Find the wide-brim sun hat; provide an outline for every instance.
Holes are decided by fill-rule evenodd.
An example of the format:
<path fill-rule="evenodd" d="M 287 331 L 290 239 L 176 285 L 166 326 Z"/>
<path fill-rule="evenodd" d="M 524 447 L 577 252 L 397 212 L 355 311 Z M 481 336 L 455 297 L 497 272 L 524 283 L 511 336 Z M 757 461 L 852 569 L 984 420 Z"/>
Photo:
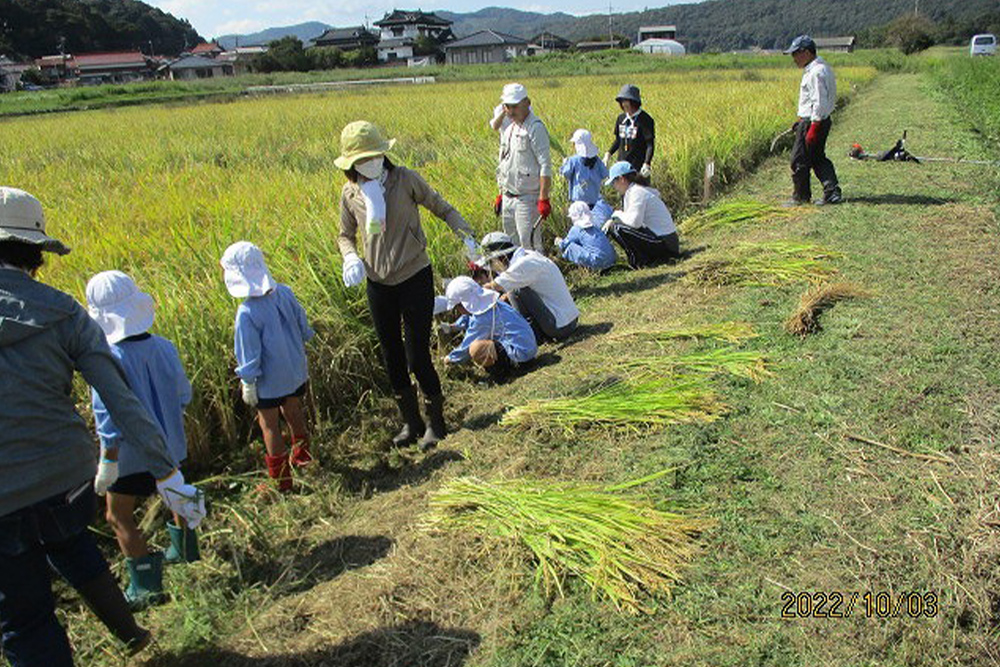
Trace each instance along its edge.
<path fill-rule="evenodd" d="M 523 100 L 528 97 L 526 88 L 521 83 L 510 83 L 503 86 L 501 97 L 501 103 L 507 105 L 512 105 L 520 103 Z"/>
<path fill-rule="evenodd" d="M 583 229 L 591 228 L 593 225 L 590 206 L 584 201 L 575 201 L 569 206 L 568 214 L 574 225 Z"/>
<path fill-rule="evenodd" d="M 623 85 L 615 99 L 619 103 L 625 100 L 631 101 L 640 106 L 642 105 L 640 89 L 633 84 Z"/>
<path fill-rule="evenodd" d="M 395 146 L 395 139 L 386 139 L 372 122 L 364 121 L 354 121 L 344 127 L 341 134 L 340 149 L 341 154 L 333 161 L 336 167 L 346 171 L 353 167 L 357 162 L 385 154 Z"/>
<path fill-rule="evenodd" d="M 577 129 L 571 137 L 571 141 L 574 145 L 577 155 L 586 158 L 596 157 L 598 154 L 598 149 L 593 140 L 591 132 L 585 129 Z"/>
<path fill-rule="evenodd" d="M 500 296 L 497 292 L 482 287 L 469 276 L 459 276 L 450 281 L 446 290 L 446 296 L 449 308 L 453 308 L 460 304 L 473 315 L 478 315 L 487 311 L 495 305 Z"/>
<path fill-rule="evenodd" d="M 276 283 L 267 269 L 263 254 L 259 248 L 251 242 L 239 241 L 229 246 L 223 254 L 220 264 L 224 270 L 224 278 L 228 292 L 234 297 L 241 298 L 262 296 L 275 287 Z"/>
<path fill-rule="evenodd" d="M 609 170 L 609 176 L 605 181 L 605 185 L 611 185 L 617 178 L 630 173 L 635 173 L 635 169 L 628 161 L 620 161 L 613 164 Z"/>
<path fill-rule="evenodd" d="M 99 324 L 109 343 L 115 344 L 126 338 L 147 332 L 152 327 L 155 317 L 154 301 L 150 295 L 140 290 L 131 277 L 120 271 L 112 270 L 99 273 L 90 279 L 85 289 L 89 315 Z"/>
<path fill-rule="evenodd" d="M 25 191 L 13 187 L 0 186 L 0 241 L 16 241 L 41 246 L 42 250 L 61 255 L 69 254 L 70 249 L 60 241 L 46 234 L 46 222 L 41 204 L 37 198 Z"/>
<path fill-rule="evenodd" d="M 483 238 L 480 244 L 483 252 L 483 256 L 481 261 L 485 263 L 497 258 L 512 254 L 517 248 L 511 236 L 503 232 L 496 231 L 486 234 Z"/>

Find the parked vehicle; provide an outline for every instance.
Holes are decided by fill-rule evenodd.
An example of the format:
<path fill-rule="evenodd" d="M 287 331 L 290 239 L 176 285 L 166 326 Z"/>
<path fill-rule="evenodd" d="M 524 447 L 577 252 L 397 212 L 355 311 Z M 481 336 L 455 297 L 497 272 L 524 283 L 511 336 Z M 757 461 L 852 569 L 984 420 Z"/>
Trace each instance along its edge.
<path fill-rule="evenodd" d="M 981 55 L 995 55 L 997 48 L 997 36 L 987 33 L 973 36 L 970 43 L 970 55 L 974 56 Z"/>

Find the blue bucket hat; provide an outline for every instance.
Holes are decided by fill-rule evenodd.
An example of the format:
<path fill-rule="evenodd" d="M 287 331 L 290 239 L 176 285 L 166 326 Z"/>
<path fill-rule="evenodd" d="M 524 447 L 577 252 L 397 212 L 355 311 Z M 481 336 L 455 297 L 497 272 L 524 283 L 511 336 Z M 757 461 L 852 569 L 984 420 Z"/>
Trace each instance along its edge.
<path fill-rule="evenodd" d="M 635 169 L 628 161 L 620 161 L 613 164 L 609 171 L 609 176 L 605 181 L 605 185 L 611 185 L 616 178 L 631 173 L 635 173 Z"/>
<path fill-rule="evenodd" d="M 801 35 L 794 38 L 794 39 L 788 49 L 783 52 L 786 54 L 791 54 L 801 50 L 808 50 L 814 53 L 816 52 L 816 45 L 814 40 L 808 35 Z"/>

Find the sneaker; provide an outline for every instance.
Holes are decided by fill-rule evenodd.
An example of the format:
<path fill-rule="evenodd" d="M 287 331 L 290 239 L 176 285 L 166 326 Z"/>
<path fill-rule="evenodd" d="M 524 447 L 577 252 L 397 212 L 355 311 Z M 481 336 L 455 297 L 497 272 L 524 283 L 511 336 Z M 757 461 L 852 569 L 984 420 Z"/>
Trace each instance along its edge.
<path fill-rule="evenodd" d="M 809 205 L 811 202 L 808 200 L 804 200 L 792 197 L 793 198 L 783 202 L 779 205 L 783 208 L 792 208 L 804 206 Z"/>
<path fill-rule="evenodd" d="M 817 206 L 832 205 L 839 204 L 843 202 L 843 198 L 841 194 L 837 193 L 830 195 L 814 201 L 813 204 Z"/>

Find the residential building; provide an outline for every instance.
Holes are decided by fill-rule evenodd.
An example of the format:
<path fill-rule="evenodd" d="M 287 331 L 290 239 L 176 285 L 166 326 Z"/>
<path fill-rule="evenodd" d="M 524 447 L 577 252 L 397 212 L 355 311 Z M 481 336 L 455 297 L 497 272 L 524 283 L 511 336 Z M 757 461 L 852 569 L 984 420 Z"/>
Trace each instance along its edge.
<path fill-rule="evenodd" d="M 531 55 L 528 42 L 522 38 L 492 30 L 483 30 L 445 45 L 446 60 L 447 64 L 473 64 L 506 62 L 520 56 Z"/>
<path fill-rule="evenodd" d="M 344 51 L 351 51 L 367 47 L 375 47 L 379 41 L 379 36 L 362 26 L 342 28 L 330 28 L 314 40 L 314 45 L 318 47 L 336 47 Z"/>
<path fill-rule="evenodd" d="M 155 69 L 155 61 L 137 50 L 136 51 L 112 52 L 50 55 L 35 60 L 36 66 L 51 79 L 78 79 L 81 84 L 124 83 L 145 80 L 153 77 Z"/>
<path fill-rule="evenodd" d="M 210 42 L 201 42 L 189 51 L 191 55 L 199 56 L 213 59 L 216 58 L 226 51 L 224 48 L 215 41 Z"/>
<path fill-rule="evenodd" d="M 416 55 L 425 55 L 416 52 L 414 47 L 418 45 L 418 39 L 424 41 L 428 38 L 439 44 L 455 39 L 450 29 L 452 22 L 441 18 L 432 13 L 426 13 L 419 10 L 394 10 L 373 24 L 380 29 L 380 38 L 377 48 L 379 62 L 388 62 L 408 59 Z"/>
<path fill-rule="evenodd" d="M 17 62 L 3 55 L 0 55 L 0 93 L 7 92 L 12 92 L 17 90 L 23 72 L 31 68 L 32 65 Z"/>
<path fill-rule="evenodd" d="M 233 64 L 215 59 L 192 55 L 187 55 L 162 65 L 159 70 L 165 77 L 171 80 L 188 80 L 214 78 L 225 76 L 232 76 L 234 72 Z"/>
<path fill-rule="evenodd" d="M 641 42 L 648 39 L 664 39 L 675 40 L 677 31 L 676 25 L 652 25 L 650 26 L 641 26 L 638 30 L 638 35 L 637 42 Z"/>
<path fill-rule="evenodd" d="M 546 52 L 551 51 L 571 49 L 574 46 L 572 42 L 550 32 L 546 31 L 532 37 L 529 41 L 530 44 L 536 45 L 542 50 Z"/>
<path fill-rule="evenodd" d="M 818 51 L 852 53 L 855 48 L 856 38 L 853 36 L 839 36 L 835 37 L 818 37 L 814 38 Z"/>
<path fill-rule="evenodd" d="M 585 41 L 576 43 L 576 48 L 578 51 L 585 52 L 603 50 L 624 48 L 628 48 L 629 44 L 628 39 L 623 39 L 594 41 Z"/>
<path fill-rule="evenodd" d="M 230 64 L 232 68 L 232 74 L 236 76 L 252 72 L 252 62 L 254 57 L 267 51 L 268 46 L 246 46 L 228 50 L 216 58 L 217 62 Z"/>

